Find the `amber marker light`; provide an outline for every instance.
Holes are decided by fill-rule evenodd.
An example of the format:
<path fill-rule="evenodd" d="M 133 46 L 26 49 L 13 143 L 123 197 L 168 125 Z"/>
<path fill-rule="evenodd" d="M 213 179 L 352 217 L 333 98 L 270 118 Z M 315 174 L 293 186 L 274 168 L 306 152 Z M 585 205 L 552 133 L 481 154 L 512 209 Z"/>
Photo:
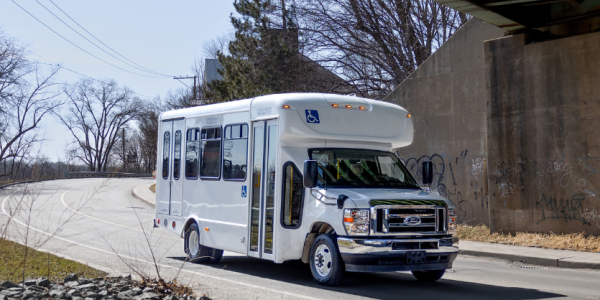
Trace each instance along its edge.
<path fill-rule="evenodd" d="M 174 220 L 172 223 L 172 227 L 175 228 L 176 224 L 176 223 Z"/>
<path fill-rule="evenodd" d="M 349 223 L 353 223 L 354 219 L 355 218 L 349 217 L 348 218 L 344 218 L 343 221 Z"/>
<path fill-rule="evenodd" d="M 411 114 L 407 114 L 407 118 L 411 118 L 413 116 Z"/>
<path fill-rule="evenodd" d="M 360 106 L 359 108 L 360 110 L 364 110 L 366 108 L 364 106 Z"/>
<path fill-rule="evenodd" d="M 283 105 L 284 110 L 285 109 L 289 109 L 291 107 L 288 105 Z"/>
<path fill-rule="evenodd" d="M 205 227 L 204 230 L 208 232 L 209 231 L 209 227 Z"/>
<path fill-rule="evenodd" d="M 351 105 L 347 105 L 344 107 L 348 108 L 352 108 L 352 106 Z"/>
<path fill-rule="evenodd" d="M 337 108 L 338 106 L 338 104 L 332 104 L 332 107 Z"/>

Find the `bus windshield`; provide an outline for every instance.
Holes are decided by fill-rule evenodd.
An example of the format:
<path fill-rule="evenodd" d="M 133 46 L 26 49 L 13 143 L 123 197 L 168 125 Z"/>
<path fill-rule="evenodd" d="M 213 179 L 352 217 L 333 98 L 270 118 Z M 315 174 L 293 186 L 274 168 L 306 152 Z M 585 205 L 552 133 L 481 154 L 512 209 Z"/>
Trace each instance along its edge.
<path fill-rule="evenodd" d="M 419 185 L 405 167 L 393 153 L 380 151 L 359 149 L 309 149 L 310 158 L 317 161 L 318 169 L 318 187 L 323 188 L 408 188 L 420 189 Z"/>

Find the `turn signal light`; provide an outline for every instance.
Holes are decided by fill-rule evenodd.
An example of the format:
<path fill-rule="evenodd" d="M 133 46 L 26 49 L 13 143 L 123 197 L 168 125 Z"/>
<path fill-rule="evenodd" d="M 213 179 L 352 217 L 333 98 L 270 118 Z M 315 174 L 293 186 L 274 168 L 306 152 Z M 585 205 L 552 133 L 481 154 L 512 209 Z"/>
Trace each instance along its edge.
<path fill-rule="evenodd" d="M 288 105 L 283 105 L 284 110 L 285 109 L 289 109 L 291 107 Z"/>
<path fill-rule="evenodd" d="M 334 108 L 339 106 L 337 105 L 339 104 L 332 104 L 332 108 L 333 106 Z"/>
<path fill-rule="evenodd" d="M 343 219 L 343 221 L 348 223 L 352 223 L 354 222 L 354 218 L 350 217 L 347 217 Z"/>
<path fill-rule="evenodd" d="M 407 118 L 411 118 L 413 116 L 411 114 L 407 114 Z"/>

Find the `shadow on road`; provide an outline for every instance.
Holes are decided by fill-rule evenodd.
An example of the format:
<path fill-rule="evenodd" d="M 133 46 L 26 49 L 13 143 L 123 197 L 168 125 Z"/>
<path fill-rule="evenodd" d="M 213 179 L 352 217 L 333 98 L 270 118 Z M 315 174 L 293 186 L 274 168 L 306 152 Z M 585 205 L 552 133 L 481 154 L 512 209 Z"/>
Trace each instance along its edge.
<path fill-rule="evenodd" d="M 248 257 L 231 257 L 224 257 L 219 264 L 203 266 L 218 269 L 223 269 L 248 275 L 265 278 L 300 285 L 354 295 L 380 299 L 442 299 L 446 300 L 453 299 L 506 299 L 510 300 L 531 299 L 540 299 L 566 297 L 563 295 L 539 291 L 534 289 L 529 289 L 497 286 L 442 279 L 434 283 L 425 283 L 417 281 L 410 273 L 355 273 L 347 272 L 341 284 L 336 287 L 324 287 L 319 285 L 313 280 L 308 266 L 299 261 L 286 262 L 282 264 L 276 264 L 272 262 Z M 173 259 L 183 261 L 186 257 L 169 257 Z"/>

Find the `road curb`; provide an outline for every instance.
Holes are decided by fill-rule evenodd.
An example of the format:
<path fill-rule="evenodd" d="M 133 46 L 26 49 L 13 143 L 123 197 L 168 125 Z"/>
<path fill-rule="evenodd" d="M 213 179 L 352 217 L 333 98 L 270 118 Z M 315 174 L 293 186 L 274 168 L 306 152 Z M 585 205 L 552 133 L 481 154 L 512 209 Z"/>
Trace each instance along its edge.
<path fill-rule="evenodd" d="M 471 250 L 459 250 L 459 254 L 480 257 L 485 257 L 502 259 L 514 262 L 543 266 L 578 269 L 600 269 L 600 262 L 587 262 L 571 261 L 565 260 L 573 257 L 566 257 L 557 259 L 551 258 L 536 257 L 503 253 L 492 252 Z"/>
<path fill-rule="evenodd" d="M 153 207 L 155 207 L 155 195 L 149 189 L 149 187 L 155 182 L 148 184 L 142 184 L 135 187 L 132 191 L 133 196 L 139 199 L 152 206 Z"/>

